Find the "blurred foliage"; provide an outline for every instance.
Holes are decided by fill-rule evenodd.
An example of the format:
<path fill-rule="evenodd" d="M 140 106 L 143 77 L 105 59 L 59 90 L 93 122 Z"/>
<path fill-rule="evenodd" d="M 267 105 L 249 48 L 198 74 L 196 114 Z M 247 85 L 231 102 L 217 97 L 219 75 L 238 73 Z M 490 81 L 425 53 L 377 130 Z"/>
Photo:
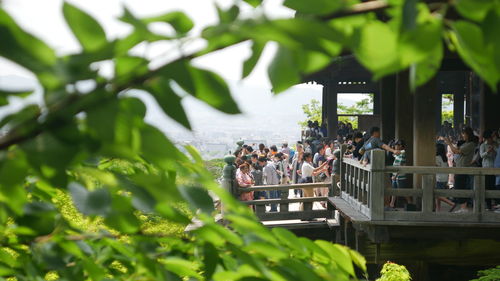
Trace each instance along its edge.
<path fill-rule="evenodd" d="M 216 73 L 196 66 L 192 60 L 245 41 L 251 42 L 252 53 L 242 65 L 243 78 L 251 73 L 267 44 L 274 41 L 279 47 L 267 71 L 276 95 L 301 81 L 302 77 L 323 69 L 342 53 L 352 52 L 360 63 L 372 72 L 374 80 L 409 68 L 412 90 L 430 80 L 439 69 L 445 48 L 457 53 L 491 88 L 495 88 L 500 78 L 500 2 L 465 0 L 427 4 L 417 1 L 388 0 L 375 2 L 379 8 L 356 1 L 319 1 L 314 6 L 303 0 L 287 0 L 282 4 L 298 12 L 296 18 L 270 18 L 260 6 L 261 0 L 234 1 L 228 8 L 217 7 L 218 21 L 197 34 L 192 20 L 182 12 L 174 11 L 141 19 L 125 8 L 119 20 L 130 27 L 129 32 L 120 38 L 111 38 L 94 18 L 74 5 L 64 1 L 62 14 L 82 50 L 60 56 L 47 44 L 22 28 L 4 9 L 0 8 L 0 56 L 33 73 L 42 88 L 43 103 L 28 105 L 3 117 L 0 125 L 0 279 L 39 280 L 45 277 L 66 280 L 342 280 L 356 279 L 355 268 L 366 273 L 365 258 L 349 248 L 324 241 L 309 241 L 281 228 L 268 229 L 261 225 L 252 212 L 220 188 L 197 151 L 186 145 L 187 155 L 181 152 L 163 132 L 144 121 L 146 107 L 142 101 L 129 95 L 130 90 L 153 97 L 164 113 L 188 129 L 192 128 L 181 102 L 187 94 L 226 114 L 236 114 L 240 112 L 225 81 Z M 2 89 L 0 93 L 0 106 L 9 105 L 11 95 L 24 99 L 35 89 Z M 164 46 L 166 57 L 151 58 L 131 51 L 138 46 Z M 226 227 L 215 222 L 213 200 L 210 193 L 224 201 Z M 178 230 L 190 224 L 193 214 L 203 225 L 185 236 Z M 168 26 L 168 32 L 159 34 L 150 28 L 153 23 Z M 103 76 L 100 70 L 106 65 L 114 67 L 111 76 Z M 461 18 L 449 17 L 449 9 L 454 9 Z M 160 226 L 167 221 L 180 227 Z"/>
<path fill-rule="evenodd" d="M 477 273 L 478 278 L 470 281 L 493 281 L 500 280 L 500 266 L 496 266 L 495 268 L 485 269 L 487 270 L 482 270 L 478 271 L 478 275 Z"/>
<path fill-rule="evenodd" d="M 381 277 L 376 280 L 378 281 L 410 281 L 411 277 L 409 272 L 406 268 L 405 266 L 396 264 L 392 262 L 386 262 L 383 266 L 383 267 L 380 273 L 381 273 Z"/>

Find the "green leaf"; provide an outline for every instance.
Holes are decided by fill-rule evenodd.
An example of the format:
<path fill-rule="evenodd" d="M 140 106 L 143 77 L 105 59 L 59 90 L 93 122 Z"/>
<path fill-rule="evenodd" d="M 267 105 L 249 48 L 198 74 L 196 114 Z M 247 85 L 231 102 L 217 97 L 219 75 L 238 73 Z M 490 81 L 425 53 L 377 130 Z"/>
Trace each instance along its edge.
<path fill-rule="evenodd" d="M 213 274 L 215 273 L 216 267 L 220 260 L 217 249 L 215 248 L 213 244 L 208 243 L 204 243 L 203 248 L 203 262 L 204 266 L 203 275 L 206 281 L 207 280 L 211 280 Z"/>
<path fill-rule="evenodd" d="M 143 19 L 146 24 L 156 22 L 164 22 L 169 24 L 179 33 L 188 33 L 194 26 L 193 22 L 185 13 L 178 11 L 173 11 L 175 12 L 170 12 L 162 15 Z"/>
<path fill-rule="evenodd" d="M 56 217 L 58 213 L 53 205 L 48 203 L 42 202 L 32 202 L 26 204 L 23 209 L 24 215 L 16 219 L 17 226 L 26 227 L 34 231 L 33 235 L 43 236 L 48 234 L 52 232 L 56 225 Z"/>
<path fill-rule="evenodd" d="M 165 66 L 160 71 L 165 78 L 173 79 L 178 84 L 188 93 L 218 110 L 230 114 L 238 114 L 240 111 L 236 103 L 233 99 L 226 83 L 220 76 L 210 71 L 193 67 L 185 60 L 179 60 Z"/>
<path fill-rule="evenodd" d="M 400 35 L 398 46 L 400 60 L 400 64 L 405 67 L 406 67 L 414 63 L 418 63 L 429 58 L 430 55 L 435 53 L 437 49 L 440 49 L 440 45 L 442 45 L 442 22 L 439 20 L 433 20 L 420 23 L 411 30 L 405 31 Z"/>
<path fill-rule="evenodd" d="M 123 57 L 119 57 L 115 59 L 115 79 L 116 83 L 121 84 L 125 84 L 130 83 L 133 78 L 146 74 L 149 71 L 148 66 L 149 61 L 141 57 L 129 56 L 125 56 Z"/>
<path fill-rule="evenodd" d="M 0 45 L 0 56 L 12 61 L 32 71 L 38 75 L 44 74 L 48 76 L 52 75 L 48 73 L 53 71 L 52 67 L 56 64 L 57 58 L 54 51 L 42 41 L 21 29 L 13 19 L 7 14 L 5 10 L 0 9 L 0 38 L 2 38 L 2 42 Z"/>
<path fill-rule="evenodd" d="M 192 210 L 195 211 L 199 210 L 208 215 L 211 215 L 215 209 L 214 210 L 214 205 L 212 197 L 208 194 L 207 190 L 199 187 L 187 186 L 179 186 L 179 191 L 183 197 L 189 204 Z"/>
<path fill-rule="evenodd" d="M 422 61 L 418 63 L 414 64 L 410 67 L 410 87 L 413 92 L 416 90 L 416 87 L 424 85 L 426 83 L 435 76 L 440 69 L 444 51 L 442 42 L 439 42 L 435 47 L 433 51 L 429 53 L 427 57 Z"/>
<path fill-rule="evenodd" d="M 327 0 L 315 0 L 313 4 L 307 1 L 297 0 L 285 0 L 284 4 L 285 6 L 295 10 L 299 13 L 305 14 L 324 15 L 333 13 L 345 7 L 345 1 L 341 1 L 339 0 L 335 1 Z"/>
<path fill-rule="evenodd" d="M 123 233 L 130 234 L 136 233 L 140 228 L 140 222 L 133 212 L 134 210 L 131 203 L 131 199 L 123 196 L 115 195 L 112 199 L 112 210 L 105 219 L 105 224 Z"/>
<path fill-rule="evenodd" d="M 294 53 L 290 50 L 286 48 L 280 46 L 274 58 L 270 64 L 268 68 L 268 73 L 271 83 L 273 87 L 273 92 L 277 94 L 282 92 L 286 90 L 292 86 L 300 83 L 300 77 L 297 64 Z"/>
<path fill-rule="evenodd" d="M 108 43 L 105 32 L 98 22 L 92 17 L 88 14 L 81 10 L 75 6 L 68 3 L 69 2 L 64 2 L 63 7 L 63 13 L 66 21 L 85 51 L 89 52 L 93 52 L 98 50 L 104 47 Z"/>
<path fill-rule="evenodd" d="M 94 191 L 89 191 L 81 185 L 74 182 L 69 184 L 68 188 L 71 194 L 76 207 L 77 207 L 80 212 L 86 215 L 96 215 L 105 216 L 110 213 L 111 209 L 111 197 L 109 192 L 106 188 L 101 188 Z"/>
<path fill-rule="evenodd" d="M 163 133 L 156 128 L 148 125 L 146 125 L 140 132 L 142 141 L 141 142 L 141 150 L 145 158 L 166 170 L 176 170 L 175 162 L 181 160 L 185 160 L 187 159 Z"/>
<path fill-rule="evenodd" d="M 28 166 L 22 154 L 18 151 L 16 152 L 8 152 L 5 158 L 0 160 L 0 182 L 0 202 L 4 202 L 8 206 L 17 214 L 21 213 L 24 205 L 27 200 L 26 191 L 24 187 L 24 181 L 28 174 Z"/>
<path fill-rule="evenodd" d="M 78 146 L 62 142 L 56 138 L 51 134 L 46 132 L 36 137 L 21 144 L 22 151 L 25 151 L 28 161 L 32 168 L 41 176 L 57 186 L 67 186 L 67 175 L 66 171 L 73 163 L 81 152 Z"/>
<path fill-rule="evenodd" d="M 456 10 L 465 18 L 479 22 L 483 20 L 492 7 L 495 5 L 495 1 L 489 0 L 455 0 L 455 6 Z"/>
<path fill-rule="evenodd" d="M 397 35 L 387 24 L 377 21 L 372 21 L 363 26 L 355 38 L 353 44 L 353 50 L 359 62 L 368 69 L 373 72 L 376 78 L 392 73 L 400 69 L 398 58 L 398 48 Z"/>
<path fill-rule="evenodd" d="M 170 257 L 165 259 L 161 259 L 159 262 L 165 265 L 165 268 L 170 271 L 176 274 L 180 277 L 192 277 L 200 280 L 202 277 L 201 275 L 197 273 L 198 268 L 196 264 L 193 262 L 183 259 L 175 257 Z"/>
<path fill-rule="evenodd" d="M 331 256 L 329 257 L 344 271 L 351 276 L 355 276 L 354 268 L 348 248 L 344 246 L 336 244 L 333 244 L 326 241 L 318 240 L 314 242 Z"/>
<path fill-rule="evenodd" d="M 252 43 L 251 49 L 252 53 L 250 57 L 245 60 L 243 64 L 242 79 L 247 77 L 252 72 L 256 65 L 266 45 L 266 42 L 254 41 Z"/>
<path fill-rule="evenodd" d="M 181 102 L 182 98 L 177 95 L 172 89 L 170 85 L 170 81 L 161 77 L 157 77 L 148 81 L 146 85 L 146 90 L 152 95 L 163 110 L 167 115 L 188 129 L 191 130 L 190 124 Z"/>
<path fill-rule="evenodd" d="M 237 19 L 238 16 L 240 12 L 239 7 L 236 5 L 232 5 L 229 9 L 225 10 L 223 10 L 220 6 L 216 4 L 216 7 L 219 18 L 220 23 L 230 23 Z"/>
<path fill-rule="evenodd" d="M 229 89 L 224 80 L 218 75 L 210 71 L 193 67 L 191 70 L 192 79 L 196 89 L 194 96 L 198 99 L 219 110 L 225 113 L 232 114 L 237 114 L 241 112 L 232 97 Z"/>
<path fill-rule="evenodd" d="M 500 73 L 495 65 L 495 59 L 494 55 L 495 51 L 493 45 L 487 45 L 482 30 L 475 24 L 464 21 L 456 21 L 453 25 L 453 32 L 450 33 L 450 37 L 462 59 L 480 76 L 484 79 L 491 89 L 495 89 L 500 78 Z"/>

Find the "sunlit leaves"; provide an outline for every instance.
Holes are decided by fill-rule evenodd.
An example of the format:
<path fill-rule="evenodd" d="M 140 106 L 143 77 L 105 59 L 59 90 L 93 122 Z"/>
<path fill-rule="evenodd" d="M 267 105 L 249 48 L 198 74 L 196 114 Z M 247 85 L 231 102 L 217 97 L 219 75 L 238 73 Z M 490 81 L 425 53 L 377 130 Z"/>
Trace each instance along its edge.
<path fill-rule="evenodd" d="M 486 40 L 481 29 L 478 25 L 464 21 L 456 21 L 453 26 L 453 33 L 451 33 L 451 38 L 456 47 L 458 52 L 465 62 L 485 80 L 492 89 L 496 89 L 496 85 L 500 78 L 500 73 L 493 63 L 494 59 L 494 55 L 495 51 L 492 45 L 486 43 Z"/>
<path fill-rule="evenodd" d="M 107 42 L 106 35 L 103 29 L 96 20 L 86 13 L 75 6 L 68 3 L 69 2 L 64 2 L 63 7 L 63 13 L 67 22 L 73 33 L 83 47 L 85 51 L 92 52 L 96 51 L 104 47 Z"/>
<path fill-rule="evenodd" d="M 143 19 L 144 23 L 162 22 L 170 24 L 177 32 L 182 33 L 186 33 L 190 31 L 194 26 L 193 22 L 184 12 L 174 11 L 176 12 L 171 12 L 158 16 Z"/>
<path fill-rule="evenodd" d="M 398 68 L 398 38 L 396 33 L 387 25 L 381 22 L 374 21 L 366 24 L 361 29 L 354 47 L 354 52 L 357 58 L 364 66 L 370 70 L 377 76 L 381 76 L 396 71 Z"/>
<path fill-rule="evenodd" d="M 495 1 L 489 0 L 455 0 L 455 6 L 456 10 L 464 17 L 476 21 L 482 21 L 485 17 L 491 8 L 495 7 Z"/>
<path fill-rule="evenodd" d="M 300 76 L 298 70 L 298 65 L 294 53 L 289 49 L 280 46 L 273 60 L 269 66 L 268 71 L 269 78 L 273 87 L 273 92 L 278 93 L 282 92 L 292 86 L 300 83 Z"/>
<path fill-rule="evenodd" d="M 251 55 L 244 61 L 242 74 L 242 78 L 248 77 L 256 65 L 259 59 L 266 44 L 258 41 L 254 41 L 252 42 L 251 51 Z"/>
<path fill-rule="evenodd" d="M 221 111 L 226 113 L 233 114 L 240 113 L 239 109 L 232 97 L 228 87 L 224 80 L 220 76 L 213 72 L 192 66 L 188 62 L 183 60 L 179 60 L 162 68 L 161 73 L 164 78 L 172 79 L 184 89 L 188 93 L 196 98 Z"/>
<path fill-rule="evenodd" d="M 338 0 L 339 1 L 322 0 L 318 0 L 313 3 L 307 1 L 295 0 L 285 0 L 284 5 L 290 8 L 295 10 L 299 13 L 304 14 L 311 14 L 320 15 L 329 14 L 334 12 L 346 6 L 346 1 Z"/>
<path fill-rule="evenodd" d="M 193 211 L 199 210 L 203 212 L 208 215 L 211 215 L 214 209 L 213 199 L 209 195 L 206 189 L 198 187 L 188 186 L 179 186 L 179 190 L 184 199 L 186 200 L 193 209 Z"/>

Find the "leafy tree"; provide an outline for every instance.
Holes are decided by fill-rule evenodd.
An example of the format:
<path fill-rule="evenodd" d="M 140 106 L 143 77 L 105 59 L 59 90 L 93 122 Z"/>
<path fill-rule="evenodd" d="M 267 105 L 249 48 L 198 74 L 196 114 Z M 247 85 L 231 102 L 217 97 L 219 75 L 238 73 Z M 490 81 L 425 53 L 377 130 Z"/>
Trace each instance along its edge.
<path fill-rule="evenodd" d="M 319 101 L 315 99 L 312 99 L 309 104 L 303 104 L 302 107 L 303 112 L 306 116 L 306 120 L 299 122 L 299 124 L 302 128 L 306 128 L 307 126 L 307 122 L 310 121 L 314 122 L 317 121 L 320 125 L 322 122 L 322 107 Z"/>
<path fill-rule="evenodd" d="M 498 267 L 478 271 L 478 275 L 477 273 L 478 278 L 470 281 L 489 281 L 500 280 L 500 266 L 496 266 Z"/>
<path fill-rule="evenodd" d="M 369 97 L 356 102 L 354 105 L 348 106 L 338 102 L 337 109 L 337 114 L 369 114 L 373 112 L 373 94 L 370 94 Z M 302 109 L 307 118 L 299 123 L 303 129 L 307 126 L 307 121 L 318 121 L 321 125 L 322 119 L 322 108 L 319 101 L 315 99 L 312 99 L 309 104 L 302 105 Z M 350 122 L 354 128 L 357 128 L 357 118 L 349 116 L 339 116 L 339 121 L 344 122 Z"/>
<path fill-rule="evenodd" d="M 409 272 L 406 268 L 405 266 L 396 264 L 392 262 L 386 262 L 383 266 L 383 267 L 380 273 L 381 273 L 381 277 L 376 280 L 378 281 L 410 281 L 411 277 Z"/>
<path fill-rule="evenodd" d="M 446 94 L 442 95 L 442 99 L 443 97 L 441 116 L 442 122 L 446 121 L 452 123 L 453 123 L 454 119 L 454 116 L 453 109 L 447 109 L 452 106 L 453 106 L 453 100 L 454 102 L 453 96 L 454 98 L 453 94 Z"/>

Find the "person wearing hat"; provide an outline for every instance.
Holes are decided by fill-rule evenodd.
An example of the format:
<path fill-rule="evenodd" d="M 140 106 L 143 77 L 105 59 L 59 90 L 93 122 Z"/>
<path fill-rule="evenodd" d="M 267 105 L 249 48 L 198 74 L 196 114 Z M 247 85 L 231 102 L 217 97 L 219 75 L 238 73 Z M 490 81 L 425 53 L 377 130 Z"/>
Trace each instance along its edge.
<path fill-rule="evenodd" d="M 401 152 L 398 154 L 394 154 L 394 159 L 393 166 L 397 167 L 398 166 L 406 166 L 406 155 L 405 150 L 406 146 L 404 140 L 396 140 L 394 144 L 395 150 Z M 392 180 L 392 188 L 407 188 L 407 178 L 406 174 L 402 173 L 393 173 L 391 178 Z M 391 196 L 391 200 L 389 206 L 392 208 L 394 208 L 396 200 L 396 196 Z M 407 203 L 412 203 L 411 197 L 406 197 Z"/>

